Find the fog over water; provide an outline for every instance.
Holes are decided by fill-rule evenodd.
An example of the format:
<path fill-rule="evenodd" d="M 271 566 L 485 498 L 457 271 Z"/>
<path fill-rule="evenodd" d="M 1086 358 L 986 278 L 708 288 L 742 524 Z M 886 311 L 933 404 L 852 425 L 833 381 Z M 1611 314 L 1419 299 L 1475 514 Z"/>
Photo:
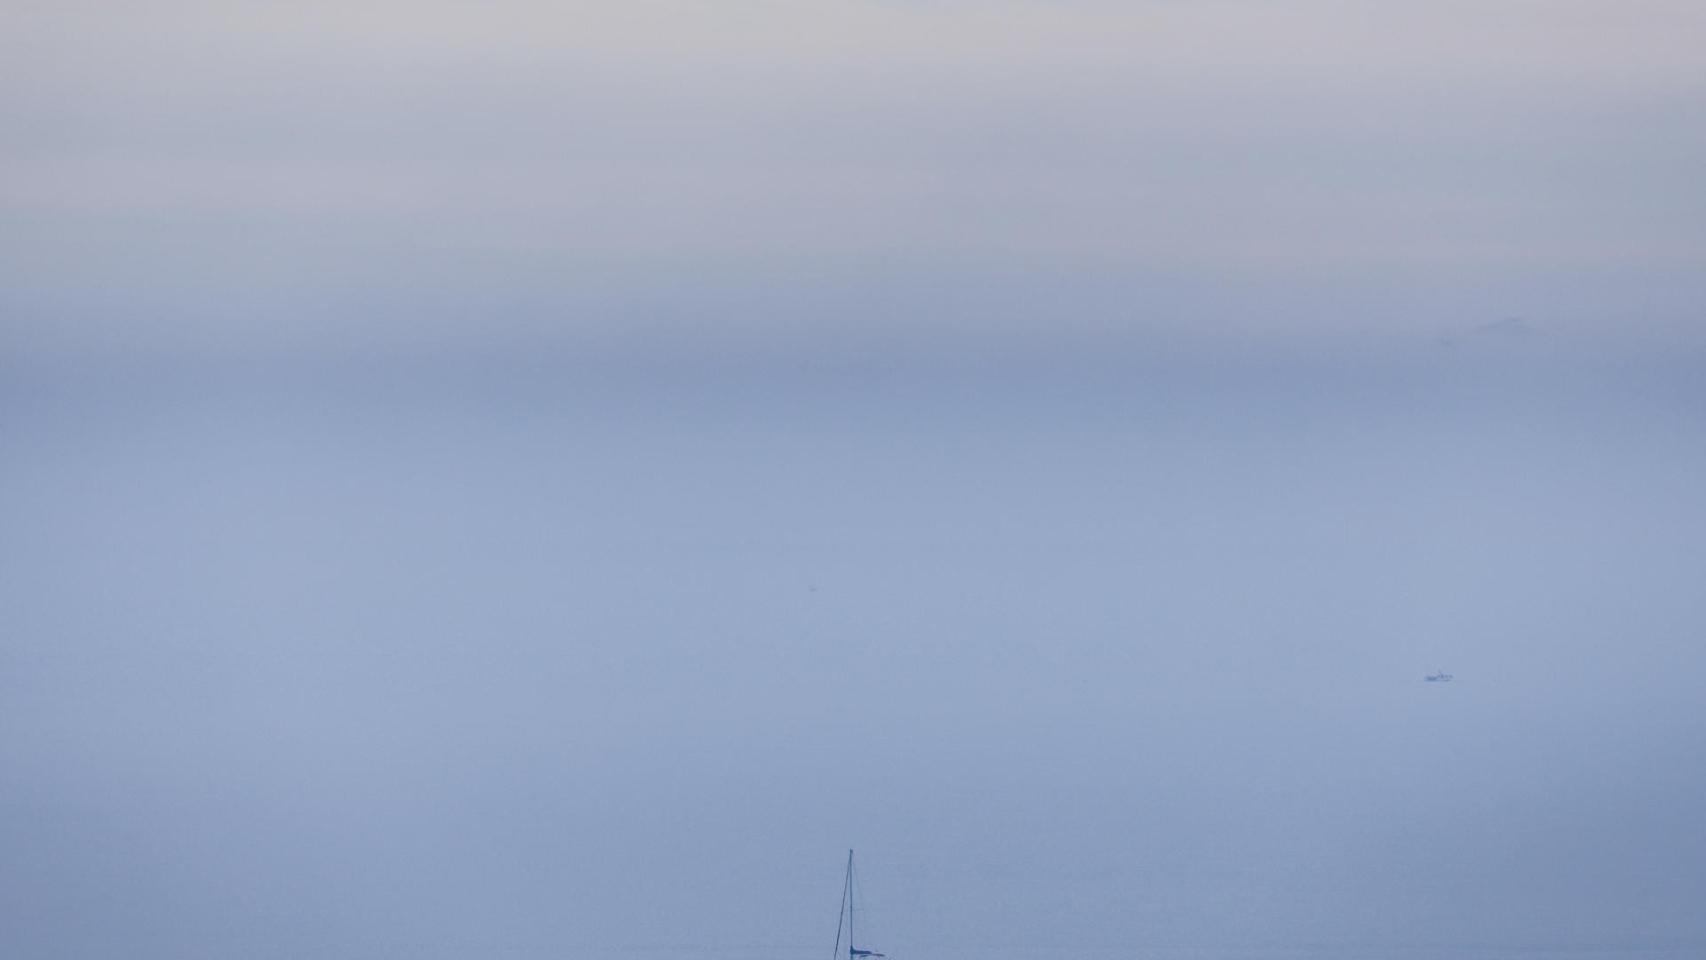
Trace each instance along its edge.
<path fill-rule="evenodd" d="M 1652 947 L 1699 944 L 1706 860 L 1701 570 L 1706 472 L 1699 361 L 1626 364 L 1450 350 L 1407 362 L 1061 362 L 590 366 L 560 358 L 17 371 L 7 377 L 4 488 L 4 928 L 21 954 L 40 956 L 625 956 L 636 950 L 812 955 L 825 950 L 843 851 L 860 847 L 871 944 L 907 957 L 1266 945 Z"/>
<path fill-rule="evenodd" d="M 82 960 L 476 958 L 825 960 L 846 849 L 860 851 L 863 946 L 902 960 L 1491 960 L 1677 958 L 1706 955 L 1706 591 L 1706 190 L 1706 5 L 1682 0 L 1409 2 L 724 0 L 35 3 L 0 4 L 0 957 Z"/>

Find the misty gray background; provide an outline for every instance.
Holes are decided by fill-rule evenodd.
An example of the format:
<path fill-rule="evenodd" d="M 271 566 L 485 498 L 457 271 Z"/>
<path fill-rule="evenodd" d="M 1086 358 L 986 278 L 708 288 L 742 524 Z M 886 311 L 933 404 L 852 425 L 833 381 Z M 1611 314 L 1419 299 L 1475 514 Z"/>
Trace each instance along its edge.
<path fill-rule="evenodd" d="M 256 4 L 8 3 L 0 28 L 0 954 L 25 958 L 824 957 L 846 848 L 859 848 L 870 946 L 900 959 L 1688 956 L 1706 949 L 1706 727 L 1701 570 L 1706 564 L 1706 225 L 1697 171 L 1706 168 L 1706 9 L 1694 3 L 1008 3 Z"/>

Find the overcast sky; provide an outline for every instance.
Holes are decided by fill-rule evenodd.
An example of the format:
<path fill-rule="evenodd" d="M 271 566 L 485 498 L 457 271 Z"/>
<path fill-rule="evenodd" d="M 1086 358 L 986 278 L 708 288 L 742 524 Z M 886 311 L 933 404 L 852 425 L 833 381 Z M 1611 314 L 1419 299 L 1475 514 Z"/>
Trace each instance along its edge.
<path fill-rule="evenodd" d="M 1266 344 L 1304 332 L 1431 337 L 1452 324 L 1539 317 L 1608 337 L 1700 341 L 1693 314 L 1706 272 L 1706 197 L 1694 182 L 1706 162 L 1705 7 L 1683 0 L 1396 3 L 629 2 L 95 3 L 8 3 L 0 21 L 0 207 L 3 211 L 5 335 L 17 351 L 312 350 L 503 341 L 585 344 L 661 337 L 818 347 L 855 338 L 1049 341 L 1062 325 L 1088 336 Z"/>
<path fill-rule="evenodd" d="M 1695 957 L 1706 947 L 1706 697 L 1706 497 L 1706 7 L 1697 3 L 931 2 L 95 4 L 71 0 L 0 8 L 0 955 L 34 958 L 822 958 L 847 847 L 859 847 L 870 908 L 860 943 L 904 960 L 1338 958 Z"/>

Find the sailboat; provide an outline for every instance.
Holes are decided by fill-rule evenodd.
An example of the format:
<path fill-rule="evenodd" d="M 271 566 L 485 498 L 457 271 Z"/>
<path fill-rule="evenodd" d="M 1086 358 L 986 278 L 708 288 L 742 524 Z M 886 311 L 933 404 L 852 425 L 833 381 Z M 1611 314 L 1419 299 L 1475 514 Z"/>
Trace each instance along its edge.
<path fill-rule="evenodd" d="M 848 854 L 841 908 L 839 913 L 836 940 L 832 960 L 842 960 L 841 950 L 844 930 L 847 947 L 846 960 L 860 960 L 860 958 L 886 958 L 885 954 L 871 950 L 856 947 L 854 937 L 855 904 L 854 857 L 851 848 Z"/>

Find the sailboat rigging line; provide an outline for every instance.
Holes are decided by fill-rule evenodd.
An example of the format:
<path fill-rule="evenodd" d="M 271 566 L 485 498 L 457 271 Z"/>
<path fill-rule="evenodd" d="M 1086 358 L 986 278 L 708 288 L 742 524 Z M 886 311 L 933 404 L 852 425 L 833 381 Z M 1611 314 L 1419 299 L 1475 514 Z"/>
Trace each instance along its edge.
<path fill-rule="evenodd" d="M 843 896 L 838 914 L 838 925 L 835 945 L 832 954 L 832 960 L 839 960 L 841 936 L 843 928 L 843 920 L 848 921 L 847 926 L 850 948 L 852 948 L 850 915 L 849 908 L 852 891 L 852 857 L 853 851 L 849 849 L 848 869 L 844 884 Z"/>

